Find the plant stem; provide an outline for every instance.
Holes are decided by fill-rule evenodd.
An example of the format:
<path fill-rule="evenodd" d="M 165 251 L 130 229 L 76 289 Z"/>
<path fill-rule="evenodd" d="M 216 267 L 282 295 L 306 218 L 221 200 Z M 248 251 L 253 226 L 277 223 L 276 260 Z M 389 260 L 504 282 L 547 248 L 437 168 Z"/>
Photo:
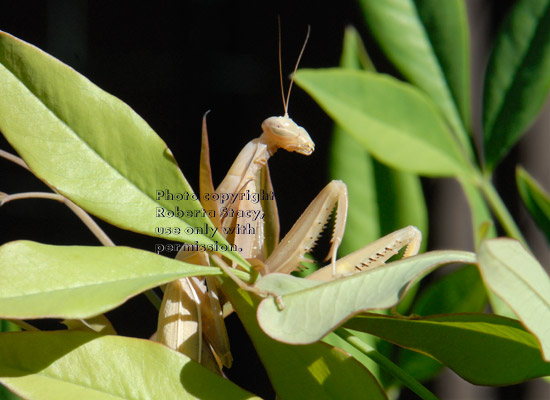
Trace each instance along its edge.
<path fill-rule="evenodd" d="M 23 159 L 12 154 L 6 151 L 0 149 L 0 156 L 28 170 L 30 170 L 28 166 Z"/>
<path fill-rule="evenodd" d="M 161 306 L 162 300 L 156 293 L 153 289 L 149 289 L 143 293 L 152 304 L 157 310 L 160 310 Z"/>
<path fill-rule="evenodd" d="M 10 319 L 6 320 L 18 326 L 24 330 L 27 331 L 39 331 L 41 330 L 28 323 L 22 320 Z"/>
<path fill-rule="evenodd" d="M 352 334 L 347 329 L 339 328 L 333 331 L 338 335 L 374 361 L 391 374 L 411 390 L 423 399 L 437 400 L 437 397 L 413 377 L 375 349 Z"/>
<path fill-rule="evenodd" d="M 104 246 L 112 246 L 116 245 L 112 241 L 93 219 L 84 210 L 62 195 L 54 193 L 40 192 L 27 192 L 25 193 L 21 193 L 9 195 L 9 194 L 2 198 L 0 205 L 1 205 L 13 200 L 36 198 L 56 200 L 66 205 L 88 228 Z"/>
<path fill-rule="evenodd" d="M 492 183 L 488 180 L 484 180 L 480 187 L 493 212 L 509 237 L 516 239 L 522 243 L 529 250 L 527 243 L 509 212 Z"/>

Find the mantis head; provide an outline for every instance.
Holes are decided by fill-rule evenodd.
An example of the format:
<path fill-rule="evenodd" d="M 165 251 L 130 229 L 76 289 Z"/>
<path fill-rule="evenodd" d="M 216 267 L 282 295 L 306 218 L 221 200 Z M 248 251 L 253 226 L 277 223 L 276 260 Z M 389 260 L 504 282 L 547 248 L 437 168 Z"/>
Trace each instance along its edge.
<path fill-rule="evenodd" d="M 262 129 L 263 133 L 261 137 L 273 152 L 279 148 L 283 148 L 288 151 L 293 151 L 305 155 L 310 155 L 314 149 L 314 143 L 305 129 L 295 123 L 288 115 L 288 105 L 295 74 L 309 37 L 310 27 L 308 26 L 306 37 L 296 63 L 286 98 L 284 93 L 283 84 L 281 55 L 280 18 L 279 21 L 279 71 L 283 104 L 285 113 L 284 116 L 266 118 L 262 124 Z"/>
<path fill-rule="evenodd" d="M 314 143 L 305 129 L 298 125 L 288 116 L 268 117 L 262 124 L 263 136 L 270 147 L 276 148 L 283 148 L 288 151 L 293 151 L 305 155 L 310 155 L 314 149 Z"/>

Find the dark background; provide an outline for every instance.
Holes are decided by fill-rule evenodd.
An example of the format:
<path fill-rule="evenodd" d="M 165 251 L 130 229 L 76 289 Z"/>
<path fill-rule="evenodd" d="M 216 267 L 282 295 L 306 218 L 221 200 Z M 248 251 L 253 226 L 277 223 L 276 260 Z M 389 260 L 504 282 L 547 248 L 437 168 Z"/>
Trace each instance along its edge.
<path fill-rule="evenodd" d="M 229 1 L 197 0 L 177 2 L 75 1 L 52 0 L 48 1 L 0 1 L 0 29 L 37 46 L 70 65 L 100 87 L 129 104 L 165 140 L 193 188 L 197 189 L 201 118 L 209 109 L 208 123 L 212 164 L 215 184 L 220 182 L 231 163 L 245 143 L 259 135 L 261 123 L 266 117 L 283 114 L 279 81 L 277 16 L 281 16 L 283 65 L 286 89 L 309 24 L 312 32 L 300 68 L 335 67 L 339 61 L 344 28 L 351 23 L 360 31 L 379 71 L 395 73 L 368 34 L 358 3 L 353 0 L 323 3 L 312 1 Z M 305 93 L 295 86 L 291 96 L 289 113 L 297 123 L 306 128 L 317 145 L 315 152 L 308 157 L 280 150 L 269 162 L 282 220 L 282 232 L 286 232 L 312 199 L 328 182 L 328 153 L 332 122 Z M 98 245 L 97 241 L 64 205 L 44 200 L 21 200 L 0 208 L 0 243 L 19 238 L 54 244 Z M 473 84 L 481 84 L 480 75 L 487 58 L 487 45 L 512 1 L 469 0 L 473 34 L 472 44 L 474 61 Z M 141 295 L 116 311 L 109 314 L 120 334 L 147 337 L 156 329 L 155 312 Z M 47 189 L 42 183 L 20 168 L 0 158 L 0 191 L 12 193 Z M 158 240 L 124 231 L 100 223 L 115 243 L 151 250 Z M 425 182 L 429 202 L 436 204 L 444 198 L 440 185 L 454 185 L 441 179 L 443 183 Z M 230 320 L 232 346 L 248 346 L 238 341 L 246 335 L 234 321 Z M 501 186 L 513 209 L 518 209 L 512 184 L 506 181 Z M 269 396 L 263 378 L 257 377 L 249 388 L 264 396 Z M 469 247 L 444 238 L 439 241 L 431 239 L 432 248 L 443 246 L 461 248 Z M 509 178 L 517 157 L 517 150 L 500 169 Z M 513 397 L 525 388 L 500 391 L 502 398 Z M 235 375 L 249 361 L 236 359 Z M 440 218 L 436 205 L 430 208 L 434 220 Z M 0 148 L 12 150 L 4 139 L 0 137 Z M 252 348 L 234 354 L 255 353 Z"/>

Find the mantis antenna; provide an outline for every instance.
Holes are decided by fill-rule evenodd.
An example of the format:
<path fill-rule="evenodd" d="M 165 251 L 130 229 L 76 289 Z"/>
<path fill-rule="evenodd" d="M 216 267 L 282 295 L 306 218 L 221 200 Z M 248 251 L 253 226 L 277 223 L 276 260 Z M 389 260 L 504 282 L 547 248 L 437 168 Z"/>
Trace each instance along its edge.
<path fill-rule="evenodd" d="M 278 34 L 279 64 L 280 80 L 282 99 L 285 113 L 284 116 L 288 118 L 288 105 L 291 91 L 294 80 L 294 77 L 308 41 L 310 33 L 310 24 L 308 27 L 305 39 L 297 60 L 291 79 L 288 90 L 286 98 L 285 97 L 283 84 L 282 67 L 281 32 L 281 28 L 280 17 L 278 17 Z"/>

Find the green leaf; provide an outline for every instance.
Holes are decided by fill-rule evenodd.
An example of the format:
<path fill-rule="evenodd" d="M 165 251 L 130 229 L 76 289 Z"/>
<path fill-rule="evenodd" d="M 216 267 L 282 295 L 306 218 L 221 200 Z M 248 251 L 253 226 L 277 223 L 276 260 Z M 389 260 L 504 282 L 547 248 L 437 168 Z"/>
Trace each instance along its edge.
<path fill-rule="evenodd" d="M 4 385 L 0 384 L 0 399 L 5 400 L 17 400 L 21 398 L 9 390 Z M 0 332 L 5 332 L 20 331 L 20 328 L 16 325 L 9 321 L 4 320 L 0 320 Z"/>
<path fill-rule="evenodd" d="M 368 154 L 357 142 L 337 125 L 334 130 L 331 148 L 331 178 L 341 180 L 346 184 L 348 192 L 348 210 L 345 234 L 339 249 L 339 255 L 346 255 L 377 239 L 382 236 L 380 230 L 377 197 L 373 167 L 373 161 Z"/>
<path fill-rule="evenodd" d="M 484 285 L 478 269 L 475 265 L 466 265 L 439 279 L 430 285 L 421 293 L 412 310 L 412 314 L 424 316 L 438 314 L 476 312 L 482 312 L 487 304 L 487 297 Z"/>
<path fill-rule="evenodd" d="M 504 23 L 495 43 L 487 68 L 484 91 L 483 118 L 485 159 L 487 169 L 491 171 L 502 158 L 519 139 L 536 116 L 546 100 L 550 84 L 550 34 L 550 0 L 519 0 Z"/>
<path fill-rule="evenodd" d="M 550 243 L 550 195 L 542 187 L 526 170 L 521 167 L 517 167 L 516 172 L 516 183 L 523 202 L 536 223 L 546 236 L 547 239 Z"/>
<path fill-rule="evenodd" d="M 474 242 L 475 248 L 478 248 L 482 240 L 486 238 L 493 238 L 497 236 L 496 230 L 493 221 L 493 219 L 489 210 L 486 202 L 480 190 L 467 180 L 461 179 L 460 182 L 470 208 Z M 485 237 L 481 234 L 485 227 L 489 227 L 485 233 Z"/>
<path fill-rule="evenodd" d="M 339 248 L 339 254 L 346 255 L 377 239 L 382 236 L 379 225 L 379 218 L 376 185 L 373 168 L 373 160 L 357 141 L 337 125 L 334 130 L 330 151 L 330 174 L 332 179 L 342 180 L 347 185 L 348 193 L 348 216 L 346 224 L 346 233 Z M 345 32 L 341 62 L 342 68 L 360 69 L 359 53 L 364 54 L 364 58 L 370 61 L 359 36 L 355 29 L 348 27 Z M 371 65 L 371 71 L 375 68 Z"/>
<path fill-rule="evenodd" d="M 75 330 L 99 333 L 105 335 L 115 335 L 117 334 L 114 328 L 111 323 L 105 315 L 100 315 L 85 319 L 66 319 L 61 322 L 70 330 Z"/>
<path fill-rule="evenodd" d="M 464 6 L 455 1 L 438 2 L 432 6 L 429 2 L 418 4 L 420 17 L 413 0 L 389 1 L 361 0 L 367 25 L 388 57 L 408 80 L 425 92 L 440 109 L 451 127 L 464 153 L 474 157 L 468 136 L 461 121 L 451 90 L 455 91 L 455 96 L 460 96 L 460 108 L 464 110 L 469 83 L 467 73 L 469 68 L 467 55 L 468 51 L 467 26 Z M 438 18 L 439 22 L 434 22 L 432 18 Z M 454 69 L 448 66 L 455 63 Z M 426 29 L 431 29 L 429 35 Z M 466 70 L 462 69 L 465 64 Z"/>
<path fill-rule="evenodd" d="M 224 280 L 223 288 L 225 292 L 246 329 L 267 372 L 279 399 L 304 399 L 304 397 L 314 399 L 344 399 L 367 398 L 375 400 L 388 398 L 375 378 L 356 360 L 340 350 L 321 342 L 311 344 L 303 346 L 294 346 L 278 342 L 267 336 L 259 327 L 256 317 L 256 309 L 258 301 L 252 298 L 249 293 L 238 290 L 232 281 Z"/>
<path fill-rule="evenodd" d="M 16 332 L 21 330 L 21 328 L 12 322 L 5 320 L 0 319 L 0 332 Z"/>
<path fill-rule="evenodd" d="M 473 265 L 466 265 L 446 275 L 435 282 L 422 291 L 412 310 L 412 314 L 424 316 L 428 315 L 469 312 L 482 312 L 488 302 L 485 288 L 477 267 Z M 417 379 L 423 381 L 431 379 L 440 371 L 443 366 L 435 360 L 420 353 L 402 349 L 399 354 L 399 365 Z"/>
<path fill-rule="evenodd" d="M 501 238 L 484 241 L 480 247 L 478 256 L 480 269 L 484 280 L 487 287 L 511 308 L 526 328 L 533 333 L 540 343 L 544 359 L 550 361 L 550 329 L 548 329 L 548 321 L 550 321 L 550 278 L 544 269 L 538 262 L 517 240 Z"/>
<path fill-rule="evenodd" d="M 381 164 L 375 161 L 374 166 L 375 171 L 380 218 L 380 223 L 382 234 L 386 234 L 410 225 L 416 226 L 423 234 L 423 243 L 421 248 L 425 248 L 427 243 L 428 225 L 428 214 L 427 210 L 421 182 L 417 175 L 396 170 Z"/>
<path fill-rule="evenodd" d="M 447 0 L 443 2 L 436 0 L 414 0 L 416 7 L 419 16 L 444 76 L 446 82 L 452 94 L 454 101 L 460 112 L 463 123 L 469 130 L 471 124 L 470 77 L 470 55 L 469 30 L 466 6 L 464 0 Z"/>
<path fill-rule="evenodd" d="M 263 290 L 278 294 L 278 302 L 285 305 L 281 310 L 273 298 L 264 299 L 258 308 L 258 321 L 263 330 L 274 339 L 287 343 L 300 344 L 311 343 L 320 339 L 353 315 L 366 310 L 389 308 L 397 304 L 413 281 L 441 264 L 455 262 L 475 262 L 475 257 L 473 253 L 457 251 L 434 251 L 417 256 L 406 258 L 381 267 L 354 274 L 328 283 L 312 281 L 281 274 L 270 274 L 260 280 L 256 286 Z"/>
<path fill-rule="evenodd" d="M 119 247 L 52 246 L 28 241 L 15 241 L 0 246 L 0 295 L 0 317 L 5 318 L 26 319 L 52 317 L 71 319 L 80 319 L 92 317 L 117 307 L 129 298 L 149 289 L 186 276 L 221 275 L 219 268 L 199 266 L 185 263 L 133 248 Z"/>
<path fill-rule="evenodd" d="M 318 70 L 299 70 L 296 75 L 296 82 L 313 97 L 334 120 L 380 161 L 402 170 L 432 176 L 450 176 L 470 173 L 469 166 L 465 161 L 440 114 L 431 101 L 421 92 L 409 84 L 404 83 L 388 76 L 361 71 L 337 69 L 320 69 Z"/>
<path fill-rule="evenodd" d="M 191 198 L 194 194 L 166 145 L 147 124 L 126 104 L 102 90 L 71 68 L 35 47 L 0 31 L 0 82 L 3 89 L 0 98 L 0 130 L 37 176 L 90 213 L 122 228 L 149 235 L 201 245 L 228 244 L 221 234 L 215 231 L 207 215 L 201 213 L 202 208 L 199 201 Z M 160 217 L 162 210 L 190 212 L 193 216 Z M 159 227 L 179 228 L 179 234 L 157 233 Z M 168 196 L 167 191 L 182 197 L 181 201 Z M 224 252 L 232 259 L 242 261 L 241 257 Z"/>
<path fill-rule="evenodd" d="M 415 225 L 426 235 L 428 226 L 426 207 L 420 181 L 417 176 L 391 169 L 373 160 L 357 141 L 341 128 L 336 125 L 331 146 L 331 177 L 345 182 L 348 188 L 348 217 L 346 225 L 346 233 L 338 252 L 343 255 L 348 254 L 379 238 L 384 235 L 408 225 Z M 341 65 L 345 68 L 353 68 L 358 69 L 360 64 L 367 64 L 366 70 L 375 71 L 358 34 L 355 29 L 348 27 L 345 33 Z"/>
<path fill-rule="evenodd" d="M 348 216 L 346 224 L 346 233 L 338 250 L 339 256 L 349 254 L 384 235 L 408 225 L 413 225 L 427 233 L 427 218 L 424 200 L 419 178 L 414 175 L 394 170 L 379 163 L 368 154 L 357 141 L 337 125 L 334 130 L 331 148 L 330 174 L 332 179 L 339 179 L 346 183 L 348 191 Z M 355 28 L 347 27 L 345 32 L 341 61 L 342 68 L 376 71 Z M 323 339 L 326 343 L 336 346 L 347 352 L 369 369 L 378 380 L 382 382 L 385 376 L 377 364 L 337 335 L 329 334 Z M 390 346 L 384 346 L 377 337 L 357 332 L 365 342 L 381 351 L 390 350 Z M 410 290 L 407 297 L 414 297 L 414 291 Z"/>
<path fill-rule="evenodd" d="M 331 332 L 321 340 L 325 343 L 338 348 L 349 354 L 371 372 L 379 382 L 383 379 L 385 371 L 381 370 L 380 366 L 366 355 L 341 337 L 333 332 Z M 363 333 L 363 332 L 355 332 L 361 339 L 363 341 L 373 348 L 379 346 L 380 339 L 378 337 Z"/>
<path fill-rule="evenodd" d="M 359 70 L 375 71 L 375 68 L 366 50 L 359 34 L 353 26 L 349 26 L 345 28 L 342 53 L 340 63 L 340 67 L 345 68 Z"/>
<path fill-rule="evenodd" d="M 187 357 L 160 344 L 146 340 L 115 336 L 103 336 L 88 332 L 66 331 L 56 332 L 33 332 L 0 334 L 0 381 L 22 396 L 27 399 L 162 399 L 251 399 L 256 397 L 191 360 Z"/>
<path fill-rule="evenodd" d="M 550 374 L 550 364 L 542 359 L 536 339 L 515 320 L 493 315 L 481 314 L 455 314 L 412 319 L 366 314 L 346 322 L 345 327 L 373 334 L 401 346 L 426 354 L 443 363 L 469 382 L 479 385 L 509 385 Z"/>

